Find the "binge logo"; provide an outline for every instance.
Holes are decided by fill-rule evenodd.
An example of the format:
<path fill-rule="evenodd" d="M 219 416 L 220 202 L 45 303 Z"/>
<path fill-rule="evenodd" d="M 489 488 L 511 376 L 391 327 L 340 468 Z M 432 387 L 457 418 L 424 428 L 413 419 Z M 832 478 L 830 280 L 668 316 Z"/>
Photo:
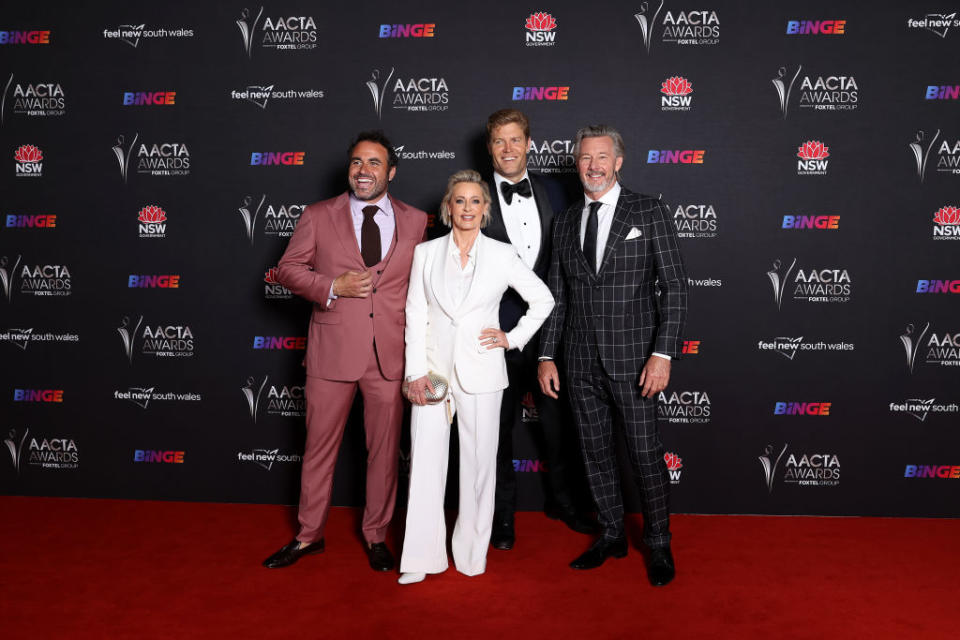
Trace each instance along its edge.
<path fill-rule="evenodd" d="M 180 288 L 180 280 L 181 276 L 179 274 L 163 275 L 137 275 L 131 274 L 128 278 L 128 288 L 152 288 L 175 289 Z"/>
<path fill-rule="evenodd" d="M 775 415 L 784 415 L 791 416 L 796 415 L 819 416 L 829 416 L 832 406 L 832 402 L 776 402 L 773 413 Z"/>
<path fill-rule="evenodd" d="M 14 389 L 13 398 L 13 402 L 44 403 L 62 403 L 64 391 L 61 389 Z"/>
<path fill-rule="evenodd" d="M 307 337 L 303 336 L 295 337 L 291 336 L 254 336 L 252 348 L 258 350 L 306 350 Z"/>
<path fill-rule="evenodd" d="M 265 272 L 263 280 L 265 284 L 264 289 L 264 295 L 266 299 L 291 299 L 293 296 L 292 292 L 281 284 L 277 278 L 277 267 L 270 267 Z"/>
<path fill-rule="evenodd" d="M 435 35 L 436 23 L 418 23 L 416 24 L 381 24 L 379 27 L 379 38 L 433 38 Z"/>
<path fill-rule="evenodd" d="M 679 76 L 673 76 L 662 81 L 660 92 L 664 94 L 661 98 L 661 107 L 662 111 L 689 111 L 691 107 L 693 87 L 691 83 L 686 78 Z"/>
<path fill-rule="evenodd" d="M 681 353 L 687 355 L 700 355 L 701 342 L 700 340 L 684 340 Z"/>
<path fill-rule="evenodd" d="M 648 150 L 648 164 L 703 164 L 704 160 L 705 150 Z"/>
<path fill-rule="evenodd" d="M 661 391 L 658 398 L 658 418 L 671 423 L 694 424 L 705 424 L 710 422 L 711 414 L 711 402 L 708 395 L 705 391 L 675 391 L 668 394 Z"/>
<path fill-rule="evenodd" d="M 512 90 L 512 101 L 567 101 L 569 98 L 570 86 L 515 86 Z"/>
<path fill-rule="evenodd" d="M 65 115 L 66 100 L 64 91 L 60 83 L 44 83 L 22 84 L 13 82 L 15 74 L 11 73 L 4 87 L 0 102 L 0 125 L 5 121 L 7 101 L 8 95 L 13 97 L 12 110 L 13 114 L 31 117 L 52 117 Z"/>
<path fill-rule="evenodd" d="M 845 35 L 846 19 L 842 20 L 787 20 L 786 35 L 814 35 L 818 34 L 829 35 Z"/>
<path fill-rule="evenodd" d="M 540 472 L 544 472 L 547 470 L 546 465 L 543 461 L 531 459 L 513 459 L 514 472 L 531 472 L 535 473 Z"/>
<path fill-rule="evenodd" d="M 176 91 L 153 91 L 151 92 L 123 92 L 122 103 L 125 106 L 167 106 L 176 104 Z"/>
<path fill-rule="evenodd" d="M 953 294 L 960 293 L 960 280 L 918 280 L 916 293 L 949 293 Z"/>
<path fill-rule="evenodd" d="M 664 461 L 666 465 L 671 485 L 678 485 L 680 481 L 683 467 L 682 458 L 675 453 L 671 452 L 666 452 L 664 455 Z"/>
<path fill-rule="evenodd" d="M 22 44 L 34 45 L 43 44 L 50 44 L 51 30 L 0 30 L 0 45 L 11 44 L 9 45 Z"/>
<path fill-rule="evenodd" d="M 525 21 L 526 37 L 526 47 L 534 46 L 538 47 L 551 46 L 555 45 L 556 32 L 557 22 L 551 14 L 543 12 L 538 12 L 530 15 Z"/>
<path fill-rule="evenodd" d="M 718 234 L 718 221 L 716 212 L 712 204 L 693 204 L 689 205 L 677 205 L 673 217 L 678 236 L 682 238 L 715 238 Z"/>
<path fill-rule="evenodd" d="M 298 152 L 252 152 L 250 166 L 291 166 L 296 165 L 303 166 L 306 152 L 300 151 Z"/>
<path fill-rule="evenodd" d="M 951 479 L 960 479 L 960 465 L 906 465 L 904 476 L 906 478 L 928 478 Z"/>
<path fill-rule="evenodd" d="M 806 229 L 835 230 L 839 229 L 840 215 L 784 215 L 781 229 L 792 229 L 797 230 Z"/>
<path fill-rule="evenodd" d="M 5 216 L 5 226 L 8 228 L 34 228 L 51 229 L 56 227 L 57 215 L 49 214 L 25 215 L 9 214 Z"/>
<path fill-rule="evenodd" d="M 165 238 L 167 216 L 165 211 L 160 207 L 156 205 L 147 205 L 139 210 L 138 215 L 139 238 Z"/>
<path fill-rule="evenodd" d="M 25 144 L 17 148 L 14 155 L 16 160 L 15 173 L 16 177 L 42 177 L 42 166 L 43 154 L 41 149 L 31 144 Z"/>
<path fill-rule="evenodd" d="M 939 209 L 932 220 L 936 223 L 933 228 L 933 240 L 960 240 L 960 208 L 953 206 L 944 206 Z"/>
<path fill-rule="evenodd" d="M 811 140 L 805 142 L 798 147 L 797 157 L 801 159 L 797 162 L 797 175 L 826 175 L 830 156 L 829 147 L 818 140 Z"/>
<path fill-rule="evenodd" d="M 146 450 L 134 449 L 133 462 L 138 463 L 152 463 L 183 464 L 185 461 L 185 451 L 165 450 Z"/>
<path fill-rule="evenodd" d="M 521 419 L 523 423 L 534 423 L 539 422 L 539 416 L 532 392 L 527 391 L 521 399 Z"/>
<path fill-rule="evenodd" d="M 931 85 L 926 88 L 925 100 L 956 100 L 960 99 L 960 85 Z"/>

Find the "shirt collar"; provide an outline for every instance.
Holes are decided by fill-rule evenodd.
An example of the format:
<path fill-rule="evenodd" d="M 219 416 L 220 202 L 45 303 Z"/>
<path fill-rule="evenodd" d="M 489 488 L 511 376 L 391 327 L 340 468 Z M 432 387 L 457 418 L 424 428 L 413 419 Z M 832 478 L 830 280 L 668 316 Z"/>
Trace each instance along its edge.
<path fill-rule="evenodd" d="M 460 251 L 453 239 L 453 234 L 452 232 L 448 234 L 448 254 L 459 259 Z M 468 257 L 470 260 L 474 260 L 476 256 L 479 243 L 481 242 L 482 233 L 477 236 L 473 243 L 473 244 L 468 252 Z"/>
<path fill-rule="evenodd" d="M 359 200 L 353 193 L 350 193 L 349 198 L 351 211 L 356 215 L 361 215 L 363 208 L 372 204 L 378 207 L 382 213 L 391 218 L 394 212 L 389 196 L 386 192 L 378 201 L 371 203 Z"/>
<path fill-rule="evenodd" d="M 598 201 L 605 205 L 610 205 L 615 208 L 621 192 L 621 185 L 616 181 L 612 188 L 598 200 L 594 200 L 585 194 L 585 207 L 591 203 Z"/>
<path fill-rule="evenodd" d="M 494 177 L 496 185 L 499 192 L 499 185 L 505 182 L 509 184 L 515 184 L 529 178 L 527 170 L 525 170 L 523 176 L 518 180 L 516 182 L 512 182 L 508 179 L 500 174 L 494 170 Z"/>

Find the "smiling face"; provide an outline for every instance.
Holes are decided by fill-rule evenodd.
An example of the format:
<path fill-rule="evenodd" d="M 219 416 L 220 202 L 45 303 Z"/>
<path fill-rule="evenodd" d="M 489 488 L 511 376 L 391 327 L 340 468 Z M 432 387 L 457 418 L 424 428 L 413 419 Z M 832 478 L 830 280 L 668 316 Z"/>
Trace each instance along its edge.
<path fill-rule="evenodd" d="M 361 141 L 351 150 L 348 172 L 348 180 L 350 188 L 354 194 L 359 200 L 367 202 L 377 202 L 387 190 L 388 184 L 393 178 L 397 167 L 388 167 L 388 157 L 387 150 L 380 144 L 369 141 Z"/>
<path fill-rule="evenodd" d="M 516 123 L 508 123 L 492 130 L 487 146 L 491 157 L 494 170 L 498 173 L 512 182 L 516 182 L 523 177 L 527 166 L 527 152 L 529 145 L 529 138 L 525 135 L 522 127 Z"/>
<path fill-rule="evenodd" d="M 459 231 L 470 231 L 479 230 L 485 213 L 490 204 L 485 201 L 483 191 L 479 184 L 470 182 L 462 182 L 455 185 L 452 190 L 449 199 L 448 204 L 452 226 Z"/>
<path fill-rule="evenodd" d="M 617 178 L 616 174 L 622 166 L 623 158 L 616 156 L 614 144 L 612 138 L 608 136 L 582 138 L 577 161 L 579 176 L 585 192 L 593 199 L 597 200 L 609 191 L 615 183 Z"/>

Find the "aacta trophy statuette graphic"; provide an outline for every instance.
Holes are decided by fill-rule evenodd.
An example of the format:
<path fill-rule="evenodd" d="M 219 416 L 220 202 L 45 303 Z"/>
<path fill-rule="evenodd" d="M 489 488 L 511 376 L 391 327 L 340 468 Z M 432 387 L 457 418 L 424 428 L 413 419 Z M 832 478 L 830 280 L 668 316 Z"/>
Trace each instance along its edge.
<path fill-rule="evenodd" d="M 13 265 L 9 270 L 7 269 L 8 257 L 4 256 L 0 257 L 0 285 L 3 289 L 3 294 L 9 303 L 13 288 L 13 281 L 21 256 L 18 255 Z"/>
<path fill-rule="evenodd" d="M 649 53 L 652 39 L 652 33 L 653 27 L 659 14 L 662 9 L 664 2 L 660 0 L 659 5 L 652 17 L 648 18 L 647 13 L 649 7 L 647 2 L 641 3 L 640 11 L 634 15 L 640 26 L 644 44 L 647 53 Z"/>
<path fill-rule="evenodd" d="M 779 68 L 777 77 L 771 80 L 778 93 L 783 118 L 786 119 L 788 113 L 790 94 L 797 78 L 803 66 L 799 65 L 788 85 L 785 81 L 787 70 L 785 66 Z"/>
<path fill-rule="evenodd" d="M 129 162 L 134 148 L 138 139 L 138 132 L 128 147 L 124 148 L 125 137 L 122 134 L 117 137 L 117 143 L 112 149 L 118 161 L 122 178 L 125 184 L 127 182 Z"/>
<path fill-rule="evenodd" d="M 382 118 L 383 99 L 387 88 L 394 72 L 395 68 L 392 67 L 385 81 L 381 85 L 380 80 L 380 73 L 379 69 L 374 69 L 369 80 L 365 84 L 371 93 L 374 103 L 375 110 L 379 118 Z"/>
<path fill-rule="evenodd" d="M 914 142 L 910 143 L 908 146 L 913 153 L 916 164 L 918 176 L 922 184 L 924 180 L 928 162 L 928 157 L 931 150 L 940 134 L 939 128 L 924 150 L 923 144 L 925 140 L 925 132 L 921 130 L 917 131 Z"/>
<path fill-rule="evenodd" d="M 250 12 L 246 7 L 242 10 L 240 19 L 235 21 L 241 33 L 244 44 L 244 49 L 248 55 L 248 59 L 252 57 L 252 50 L 253 40 L 257 25 L 263 13 L 263 8 L 261 5 L 256 17 L 251 22 L 250 17 Z"/>
<path fill-rule="evenodd" d="M 131 330 L 129 329 L 130 321 L 130 316 L 124 316 L 121 322 L 121 326 L 116 329 L 121 337 L 124 346 L 124 350 L 128 358 L 128 360 L 132 365 L 132 356 L 135 337 L 144 316 L 140 316 L 135 327 Z"/>
<path fill-rule="evenodd" d="M 244 197 L 238 210 L 242 218 L 243 223 L 252 247 L 254 243 L 254 235 L 256 220 L 258 216 L 267 195 L 263 193 L 259 202 L 255 209 L 251 210 L 250 206 L 254 199 L 248 195 Z"/>
<path fill-rule="evenodd" d="M 783 448 L 777 457 L 775 461 L 771 457 L 774 450 L 773 445 L 767 445 L 764 450 L 764 454 L 758 457 L 764 472 L 766 485 L 768 489 L 768 493 L 772 493 L 772 490 L 775 477 L 775 473 L 781 459 L 787 449 L 787 444 L 784 444 Z"/>
<path fill-rule="evenodd" d="M 914 325 L 911 323 L 906 326 L 905 331 L 900 337 L 902 343 L 906 353 L 907 362 L 911 375 L 914 370 L 914 365 L 917 353 L 925 335 L 929 329 L 930 324 L 928 321 L 915 341 L 913 335 L 915 331 Z"/>
<path fill-rule="evenodd" d="M 247 401 L 251 417 L 256 424 L 259 407 L 259 401 L 263 390 L 269 378 L 268 374 L 256 389 L 256 382 L 254 377 L 248 377 L 246 384 L 240 388 Z"/>
<path fill-rule="evenodd" d="M 17 436 L 16 429 L 9 430 L 9 436 L 4 442 L 10 454 L 14 468 L 19 476 L 20 467 L 22 460 L 22 448 L 30 429 L 25 430 L 23 435 L 17 443 Z"/>
<path fill-rule="evenodd" d="M 796 262 L 795 258 L 785 273 L 781 277 L 780 270 L 782 265 L 779 258 L 773 262 L 772 269 L 766 273 L 770 280 L 774 290 L 775 300 L 778 306 L 778 310 L 781 308 L 782 298 L 789 276 L 795 266 Z"/>

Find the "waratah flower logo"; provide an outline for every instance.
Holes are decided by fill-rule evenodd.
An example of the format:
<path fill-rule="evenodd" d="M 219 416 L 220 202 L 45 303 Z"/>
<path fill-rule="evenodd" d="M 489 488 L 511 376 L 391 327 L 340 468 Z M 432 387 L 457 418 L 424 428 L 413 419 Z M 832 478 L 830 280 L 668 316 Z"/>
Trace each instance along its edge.
<path fill-rule="evenodd" d="M 666 463 L 668 469 L 672 471 L 678 470 L 683 467 L 682 463 L 682 459 L 677 455 L 669 452 L 664 454 L 664 460 Z"/>
<path fill-rule="evenodd" d="M 18 163 L 34 163 L 41 162 L 43 158 L 42 151 L 37 147 L 33 145 L 22 145 L 15 151 L 15 158 Z"/>
<path fill-rule="evenodd" d="M 525 28 L 532 31 L 551 31 L 557 27 L 557 23 L 550 13 L 538 12 L 529 16 L 526 21 Z"/>
<path fill-rule="evenodd" d="M 663 82 L 661 88 L 661 92 L 669 96 L 683 96 L 692 93 L 693 89 L 692 85 L 686 78 L 678 76 L 673 76 Z"/>
<path fill-rule="evenodd" d="M 279 284 L 277 277 L 277 267 L 270 267 L 265 273 L 264 282 L 270 284 Z"/>
<path fill-rule="evenodd" d="M 138 216 L 138 221 L 145 223 L 159 223 L 168 220 L 163 209 L 154 205 L 148 205 L 140 210 Z"/>
<path fill-rule="evenodd" d="M 797 156 L 805 160 L 819 160 L 829 157 L 829 148 L 820 141 L 807 141 L 799 147 Z"/>
<path fill-rule="evenodd" d="M 960 208 L 953 206 L 944 206 L 938 210 L 933 220 L 940 225 L 960 225 Z"/>

